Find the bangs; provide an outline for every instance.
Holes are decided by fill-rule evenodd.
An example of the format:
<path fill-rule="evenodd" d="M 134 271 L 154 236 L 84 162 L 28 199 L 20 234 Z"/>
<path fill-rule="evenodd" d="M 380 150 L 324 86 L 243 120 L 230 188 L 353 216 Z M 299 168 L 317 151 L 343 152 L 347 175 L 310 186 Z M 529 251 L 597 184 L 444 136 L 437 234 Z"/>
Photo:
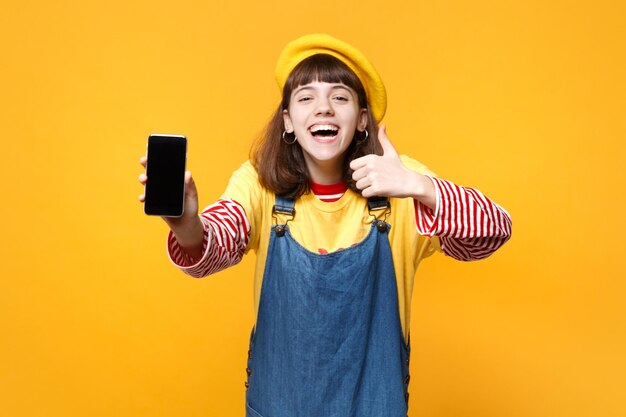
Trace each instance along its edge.
<path fill-rule="evenodd" d="M 316 54 L 301 61 L 293 70 L 286 81 L 283 92 L 283 108 L 288 108 L 291 92 L 296 88 L 314 82 L 341 83 L 353 89 L 357 94 L 360 107 L 367 108 L 367 97 L 363 85 L 356 75 L 345 63 L 331 55 L 325 54 Z"/>

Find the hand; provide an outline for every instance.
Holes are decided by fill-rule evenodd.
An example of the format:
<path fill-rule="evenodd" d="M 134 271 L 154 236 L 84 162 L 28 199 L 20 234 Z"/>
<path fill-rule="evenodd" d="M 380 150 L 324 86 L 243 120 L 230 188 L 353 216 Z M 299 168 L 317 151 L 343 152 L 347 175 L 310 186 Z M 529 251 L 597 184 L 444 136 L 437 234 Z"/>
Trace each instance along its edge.
<path fill-rule="evenodd" d="M 202 247 L 203 235 L 203 226 L 198 215 L 198 195 L 196 186 L 190 171 L 185 171 L 185 178 L 184 211 L 182 217 L 161 217 L 168 225 L 175 235 L 179 243 L 183 248 L 196 249 Z M 148 179 L 145 173 L 139 174 L 139 182 L 145 186 Z M 140 158 L 140 164 L 145 168 L 148 160 L 145 156 Z M 138 196 L 140 202 L 145 202 L 145 193 Z"/>
<path fill-rule="evenodd" d="M 392 197 L 411 197 L 415 196 L 419 186 L 419 178 L 420 174 L 405 167 L 395 149 L 386 134 L 386 125 L 379 126 L 378 138 L 381 144 L 383 151 L 383 155 L 379 156 L 374 154 L 367 155 L 354 160 L 350 164 L 350 168 L 354 171 L 352 177 L 356 182 L 356 187 L 362 191 L 363 197 L 381 196 Z"/>

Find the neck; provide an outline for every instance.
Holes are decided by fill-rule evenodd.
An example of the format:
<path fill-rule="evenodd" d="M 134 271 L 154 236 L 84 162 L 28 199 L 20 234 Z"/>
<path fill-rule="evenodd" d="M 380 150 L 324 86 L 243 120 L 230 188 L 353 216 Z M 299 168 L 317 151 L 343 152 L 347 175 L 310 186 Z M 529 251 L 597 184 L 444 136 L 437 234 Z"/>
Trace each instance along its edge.
<path fill-rule="evenodd" d="M 335 184 L 342 181 L 342 160 L 336 161 L 313 161 L 305 157 L 307 166 L 311 180 L 319 184 Z"/>

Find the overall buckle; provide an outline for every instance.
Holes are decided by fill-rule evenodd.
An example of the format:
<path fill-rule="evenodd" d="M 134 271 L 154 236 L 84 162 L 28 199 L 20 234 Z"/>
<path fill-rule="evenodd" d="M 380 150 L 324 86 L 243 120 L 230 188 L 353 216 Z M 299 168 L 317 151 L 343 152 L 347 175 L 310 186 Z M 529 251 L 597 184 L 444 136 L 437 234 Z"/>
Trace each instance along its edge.
<path fill-rule="evenodd" d="M 387 218 L 391 212 L 391 206 L 390 202 L 388 198 L 383 196 L 384 197 L 372 197 L 368 198 L 368 214 L 374 218 L 373 222 L 376 226 L 379 231 L 383 232 L 387 231 L 388 226 L 386 222 Z M 379 220 L 373 212 L 382 210 L 385 210 L 383 220 Z"/>

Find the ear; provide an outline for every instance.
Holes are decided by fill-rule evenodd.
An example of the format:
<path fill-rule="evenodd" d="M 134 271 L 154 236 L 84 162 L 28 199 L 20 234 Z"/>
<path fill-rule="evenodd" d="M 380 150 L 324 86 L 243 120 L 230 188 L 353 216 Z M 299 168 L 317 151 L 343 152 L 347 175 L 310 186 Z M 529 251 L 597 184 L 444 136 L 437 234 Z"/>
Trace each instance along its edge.
<path fill-rule="evenodd" d="M 358 128 L 359 131 L 362 132 L 366 129 L 368 120 L 368 114 L 367 109 L 363 108 L 362 108 L 359 115 Z"/>
<path fill-rule="evenodd" d="M 294 129 L 293 128 L 293 127 L 289 113 L 287 109 L 283 110 L 283 119 L 285 127 L 286 132 L 288 133 L 292 133 Z"/>

